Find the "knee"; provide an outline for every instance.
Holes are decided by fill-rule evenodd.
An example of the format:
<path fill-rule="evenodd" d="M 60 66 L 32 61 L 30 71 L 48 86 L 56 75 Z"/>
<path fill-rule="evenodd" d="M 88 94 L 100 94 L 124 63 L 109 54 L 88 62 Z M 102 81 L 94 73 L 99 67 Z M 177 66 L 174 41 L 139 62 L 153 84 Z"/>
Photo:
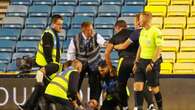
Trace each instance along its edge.
<path fill-rule="evenodd" d="M 142 82 L 135 82 L 134 85 L 134 91 L 143 91 L 144 85 L 144 83 Z"/>
<path fill-rule="evenodd" d="M 160 91 L 160 87 L 158 86 L 154 87 L 151 87 L 152 92 L 155 94 L 159 92 Z"/>

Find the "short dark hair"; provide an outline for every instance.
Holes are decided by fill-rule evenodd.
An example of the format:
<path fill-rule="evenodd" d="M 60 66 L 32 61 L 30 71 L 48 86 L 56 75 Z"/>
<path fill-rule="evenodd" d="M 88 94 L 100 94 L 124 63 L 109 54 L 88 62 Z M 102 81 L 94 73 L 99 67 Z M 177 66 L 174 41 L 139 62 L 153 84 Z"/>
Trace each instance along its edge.
<path fill-rule="evenodd" d="M 93 24 L 89 21 L 85 21 L 81 24 L 81 28 L 84 28 L 89 26 Z"/>
<path fill-rule="evenodd" d="M 127 24 L 125 20 L 118 20 L 115 24 L 115 28 L 116 26 L 120 27 L 127 28 Z"/>
<path fill-rule="evenodd" d="M 59 19 L 63 20 L 63 17 L 60 15 L 53 15 L 51 19 L 51 23 L 54 23 Z"/>
<path fill-rule="evenodd" d="M 107 65 L 105 60 L 103 60 L 98 63 L 98 67 L 104 68 L 108 66 Z"/>

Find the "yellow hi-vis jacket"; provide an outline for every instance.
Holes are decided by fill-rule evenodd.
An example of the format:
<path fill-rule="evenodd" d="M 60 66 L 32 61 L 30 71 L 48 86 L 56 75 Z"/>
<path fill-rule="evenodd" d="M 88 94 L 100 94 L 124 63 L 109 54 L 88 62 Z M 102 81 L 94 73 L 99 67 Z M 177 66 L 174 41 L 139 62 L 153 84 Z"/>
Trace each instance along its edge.
<path fill-rule="evenodd" d="M 47 62 L 44 55 L 43 50 L 43 44 L 42 46 L 43 42 L 41 40 L 38 45 L 38 50 L 37 51 L 35 59 L 36 57 L 36 63 L 41 66 L 46 66 L 47 64 Z M 52 29 L 51 28 L 47 28 L 43 33 L 41 37 L 41 39 L 42 39 L 43 35 L 47 32 L 48 32 L 52 35 L 54 44 L 52 51 L 52 58 L 53 62 L 52 63 L 60 64 L 60 62 L 56 62 L 57 47 L 57 40 L 55 35 Z M 60 51 L 60 55 L 61 57 L 61 53 Z"/>
<path fill-rule="evenodd" d="M 67 92 L 68 92 L 69 79 L 70 75 L 73 71 L 77 71 L 78 70 L 71 69 L 69 70 L 68 70 L 64 72 L 64 71 L 60 73 L 54 78 L 52 80 L 48 85 L 46 88 L 45 93 L 46 94 L 52 96 L 58 97 L 63 99 L 68 100 Z"/>

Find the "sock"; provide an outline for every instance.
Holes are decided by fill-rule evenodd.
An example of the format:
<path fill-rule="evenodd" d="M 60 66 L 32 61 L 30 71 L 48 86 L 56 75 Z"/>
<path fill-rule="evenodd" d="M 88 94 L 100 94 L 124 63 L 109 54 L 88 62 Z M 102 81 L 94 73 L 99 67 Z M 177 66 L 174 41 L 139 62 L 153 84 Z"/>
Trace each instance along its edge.
<path fill-rule="evenodd" d="M 138 110 L 142 110 L 141 109 L 143 105 L 143 91 L 134 91 L 135 105 L 136 107 L 140 107 L 139 108 Z"/>
<path fill-rule="evenodd" d="M 145 88 L 143 94 L 144 97 L 148 105 L 148 106 L 152 104 L 154 104 L 153 97 L 152 93 L 147 89 L 149 88 Z"/>
<path fill-rule="evenodd" d="M 159 109 L 161 110 L 162 108 L 162 97 L 160 91 L 154 95 L 156 100 L 156 102 L 158 106 Z"/>

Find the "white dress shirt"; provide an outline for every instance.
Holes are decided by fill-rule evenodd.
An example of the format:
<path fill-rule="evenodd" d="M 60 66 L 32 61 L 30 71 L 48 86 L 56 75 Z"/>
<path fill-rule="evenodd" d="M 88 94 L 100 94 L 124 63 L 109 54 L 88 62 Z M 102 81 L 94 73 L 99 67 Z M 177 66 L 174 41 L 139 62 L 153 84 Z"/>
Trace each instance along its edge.
<path fill-rule="evenodd" d="M 74 60 L 76 57 L 76 51 L 74 43 L 73 38 L 72 38 L 69 45 L 67 52 L 67 60 Z M 106 40 L 99 34 L 97 34 L 97 42 L 101 48 L 102 47 L 103 47 L 106 42 Z M 86 41 L 87 39 L 87 38 L 84 34 L 83 32 L 82 35 L 83 36 Z"/>

